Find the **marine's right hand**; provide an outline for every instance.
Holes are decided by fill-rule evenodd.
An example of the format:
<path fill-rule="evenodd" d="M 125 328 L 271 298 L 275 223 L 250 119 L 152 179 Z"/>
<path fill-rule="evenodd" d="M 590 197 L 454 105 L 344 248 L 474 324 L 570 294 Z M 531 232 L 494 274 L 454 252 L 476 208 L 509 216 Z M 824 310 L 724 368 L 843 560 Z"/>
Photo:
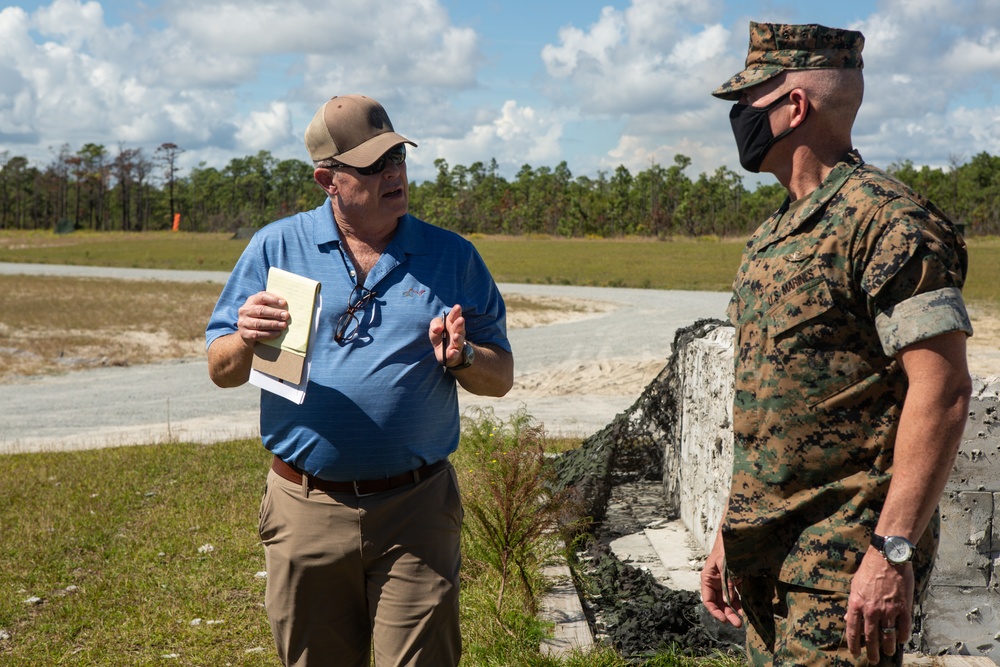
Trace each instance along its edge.
<path fill-rule="evenodd" d="M 287 328 L 290 317 L 285 300 L 272 293 L 262 291 L 249 297 L 239 309 L 237 323 L 239 336 L 248 347 L 252 347 L 257 341 L 276 338 Z"/>

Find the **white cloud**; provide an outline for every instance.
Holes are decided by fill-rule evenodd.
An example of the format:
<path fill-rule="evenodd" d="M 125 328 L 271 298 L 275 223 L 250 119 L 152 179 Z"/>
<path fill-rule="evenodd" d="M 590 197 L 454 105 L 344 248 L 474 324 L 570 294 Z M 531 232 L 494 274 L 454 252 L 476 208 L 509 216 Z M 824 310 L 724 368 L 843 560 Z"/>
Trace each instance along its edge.
<path fill-rule="evenodd" d="M 102 6 L 97 2 L 79 2 L 75 0 L 54 0 L 51 5 L 39 8 L 34 17 L 34 25 L 41 33 L 51 37 L 62 37 L 61 44 L 75 50 L 83 48 L 89 41 L 98 44 L 105 33 L 104 16 Z"/>
<path fill-rule="evenodd" d="M 585 69 L 591 61 L 600 70 L 610 66 L 611 58 L 608 52 L 622 44 L 625 30 L 623 16 L 611 6 L 603 8 L 600 18 L 587 33 L 575 27 L 570 26 L 559 30 L 560 46 L 546 45 L 542 51 L 542 57 L 550 75 L 556 78 L 564 78 L 572 76 L 580 69 Z"/>
<path fill-rule="evenodd" d="M 33 121 L 35 117 L 36 95 L 29 77 L 17 63 L 18 54 L 24 52 L 33 46 L 27 35 L 27 14 L 18 7 L 11 7 L 0 11 L 0 138 L 7 144 L 13 136 L 32 137 L 36 132 Z"/>
<path fill-rule="evenodd" d="M 940 0 L 891 0 L 858 26 L 865 35 L 865 100 L 855 126 L 854 141 L 866 159 L 881 166 L 906 161 L 945 169 L 967 160 L 983 150 L 995 155 L 1000 151 L 1000 111 L 992 97 L 1000 72 L 1000 36 L 994 26 L 1000 24 L 1000 1 Z"/>
<path fill-rule="evenodd" d="M 908 160 L 915 164 L 947 169 L 955 162 L 961 164 L 984 151 L 992 155 L 1000 155 L 1000 107 L 972 109 L 960 107 L 945 114 L 927 114 L 912 117 L 905 122 L 887 122 L 874 126 L 867 132 L 857 137 L 856 144 L 862 147 L 862 154 L 869 160 L 883 166 Z"/>
<path fill-rule="evenodd" d="M 542 59 L 559 92 L 556 99 L 577 105 L 582 115 L 638 113 L 656 110 L 689 108 L 693 104 L 700 107 L 708 103 L 708 92 L 730 75 L 743 60 L 728 57 L 725 51 L 729 34 L 720 24 L 710 22 L 718 18 L 719 3 L 682 0 L 635 0 L 624 12 L 607 6 L 586 32 L 574 26 L 559 31 L 559 45 L 546 45 L 542 51 Z"/>
<path fill-rule="evenodd" d="M 525 164 L 554 166 L 565 159 L 577 175 L 625 164 L 633 173 L 648 167 L 650 159 L 669 167 L 678 152 L 692 158 L 690 177 L 725 164 L 738 171 L 725 103 L 710 97 L 710 91 L 742 67 L 746 51 L 746 17 L 737 16 L 744 4 L 717 0 L 623 0 L 600 10 L 567 9 L 548 33 L 535 32 L 511 46 L 475 18 L 525 12 L 530 0 L 511 0 L 491 14 L 453 3 L 469 25 L 458 25 L 440 0 L 400 0 L 390 5 L 359 0 L 318 3 L 299 0 L 161 0 L 147 5 L 119 0 L 45 0 L 36 10 L 8 6 L 0 11 L 0 148 L 44 164 L 52 157 L 47 148 L 67 142 L 74 151 L 87 142 L 153 149 L 169 141 L 185 149 L 182 161 L 222 166 L 239 155 L 268 149 L 280 157 L 305 158 L 300 135 L 316 108 L 333 94 L 367 93 L 384 103 L 398 130 L 421 144 L 411 155 L 411 178 L 434 178 L 433 159 L 443 156 L 452 166 L 497 158 L 506 177 Z M 870 161 L 883 165 L 901 158 L 940 164 L 956 153 L 969 157 L 982 150 L 1000 153 L 996 88 L 1000 71 L 1000 0 L 883 0 L 868 9 L 854 1 L 862 18 L 849 26 L 865 32 L 866 99 L 855 129 L 855 141 Z M 528 49 L 537 60 L 515 72 L 506 71 L 480 82 L 480 71 L 504 68 L 505 48 Z M 764 20 L 792 20 L 804 12 L 782 2 Z"/>
<path fill-rule="evenodd" d="M 317 11 L 318 7 L 309 8 L 298 2 L 270 2 L 257 0 L 244 3 L 182 0 L 164 3 L 163 12 L 170 17 L 172 27 L 202 49 L 212 44 L 218 51 L 250 56 L 298 51 L 313 52 L 334 40 L 339 33 L 351 28 L 352 7 L 346 7 L 344 12 Z M 325 34 L 327 39 L 317 39 Z"/>
<path fill-rule="evenodd" d="M 463 136 L 456 138 L 434 138 L 422 143 L 417 164 L 428 164 L 442 156 L 453 166 L 459 164 L 468 166 L 477 161 L 485 162 L 493 158 L 508 171 L 515 171 L 525 163 L 535 166 L 555 166 L 561 159 L 560 140 L 563 130 L 563 122 L 549 113 L 543 113 L 530 107 L 521 107 L 514 101 L 507 101 L 491 121 L 476 124 Z"/>
<path fill-rule="evenodd" d="M 530 107 L 518 108 L 516 101 L 507 101 L 503 106 L 501 114 L 494 123 L 496 136 L 503 142 L 505 157 L 512 154 L 523 155 L 525 161 L 537 164 L 551 162 L 559 157 L 559 147 L 558 143 L 562 130 L 562 125 L 559 121 L 546 117 Z"/>
<path fill-rule="evenodd" d="M 410 0 L 387 6 L 360 0 L 345 0 L 334 9 L 299 0 L 228 2 L 193 0 L 166 0 L 140 21 L 112 26 L 100 2 L 81 0 L 54 0 L 32 12 L 14 6 L 0 11 L 0 142 L 40 163 L 49 160 L 48 148 L 68 143 L 73 151 L 86 142 L 113 144 L 120 142 L 153 150 L 161 143 L 171 141 L 186 149 L 185 159 L 192 161 L 230 151 L 269 149 L 302 158 L 301 131 L 320 101 L 344 91 L 370 93 L 385 102 L 419 101 L 444 97 L 444 93 L 475 86 L 479 55 L 476 32 L 452 25 L 446 11 L 434 0 Z M 277 80 L 281 73 L 273 63 L 266 74 L 262 68 L 265 58 L 284 65 L 286 77 L 277 82 L 260 80 L 265 75 Z M 271 86 L 264 95 L 255 91 L 262 84 Z"/>
<path fill-rule="evenodd" d="M 292 132 L 291 114 L 287 104 L 280 102 L 272 102 L 267 111 L 253 111 L 239 126 L 236 132 L 236 138 L 238 142 L 238 150 L 250 152 L 256 152 L 260 150 L 270 150 L 282 147 L 287 141 Z"/>
<path fill-rule="evenodd" d="M 625 166 L 634 174 L 649 168 L 652 160 L 665 168 L 674 164 L 674 157 L 679 154 L 691 158 L 692 163 L 686 172 L 689 177 L 694 178 L 702 172 L 712 172 L 720 165 L 727 164 L 732 168 L 739 170 L 736 150 L 727 120 L 728 106 L 720 102 L 706 110 L 694 110 L 673 114 L 644 114 L 633 117 L 623 133 L 617 145 L 609 151 L 601 165 L 606 169 L 612 169 L 621 164 Z"/>
<path fill-rule="evenodd" d="M 199 77 L 212 68 L 213 57 L 206 54 L 197 55 L 169 29 L 140 35 L 128 25 L 114 27 L 107 25 L 100 3 L 56 0 L 31 14 L 14 7 L 0 12 L 0 50 L 5 72 L 0 77 L 0 117 L 6 118 L 0 131 L 33 137 L 37 143 L 23 146 L 33 159 L 45 161 L 47 149 L 68 143 L 72 151 L 87 142 L 110 144 L 120 141 L 154 148 L 161 142 L 172 141 L 182 145 L 207 141 L 227 126 L 225 100 L 233 101 L 231 92 L 206 89 Z M 182 72 L 171 68 L 186 66 Z"/>
<path fill-rule="evenodd" d="M 695 3 L 634 0 L 626 9 L 605 8 L 589 27 L 570 26 L 560 31 L 558 40 L 542 51 L 554 103 L 571 107 L 585 117 L 624 117 L 627 121 L 618 143 L 602 157 L 604 169 L 624 164 L 633 171 L 647 168 L 651 159 L 668 166 L 676 152 L 693 158 L 692 173 L 710 172 L 723 163 L 740 172 L 723 103 L 710 99 L 709 92 L 743 66 L 747 37 L 734 38 L 722 22 L 722 7 L 717 3 L 703 6 Z M 878 11 L 848 26 L 865 33 L 866 97 L 854 136 L 868 158 L 882 165 L 904 156 L 919 162 L 925 153 L 939 161 L 955 151 L 997 145 L 991 133 L 998 129 L 991 98 L 1000 69 L 1000 15 L 1000 0 L 892 0 L 878 4 Z"/>
<path fill-rule="evenodd" d="M 974 37 L 964 36 L 955 41 L 948 52 L 943 57 L 943 65 L 947 70 L 966 73 L 991 73 L 995 75 L 1000 73 L 1000 31 L 990 26 L 980 34 Z"/>
<path fill-rule="evenodd" d="M 746 43 L 737 51 L 731 50 L 730 31 L 721 24 L 721 2 L 634 0 L 624 11 L 605 7 L 597 21 L 585 30 L 568 26 L 559 33 L 559 44 L 545 46 L 541 54 L 553 87 L 552 99 L 583 117 L 592 119 L 624 117 L 626 123 L 619 139 L 597 162 L 602 170 L 611 171 L 624 164 L 633 174 L 649 168 L 652 162 L 671 167 L 678 153 L 693 159 L 687 174 L 694 179 L 703 171 L 713 171 L 723 162 L 734 162 L 735 150 L 726 117 L 727 106 L 711 97 L 709 92 L 742 67 Z"/>
<path fill-rule="evenodd" d="M 609 152 L 609 159 L 603 163 L 605 170 L 610 171 L 623 164 L 633 175 L 648 169 L 654 162 L 665 169 L 675 165 L 675 156 L 682 155 L 691 159 L 691 164 L 683 172 L 689 179 L 696 180 L 701 173 L 712 173 L 721 166 L 726 166 L 743 177 L 745 184 L 757 176 L 743 171 L 738 164 L 735 146 L 725 146 L 703 142 L 700 137 L 712 135 L 689 135 L 679 136 L 673 143 L 661 145 L 651 149 L 644 137 L 624 134 L 615 149 Z"/>
<path fill-rule="evenodd" d="M 452 26 L 445 10 L 434 0 L 414 0 L 387 5 L 361 0 L 340 0 L 335 7 L 299 0 L 249 0 L 237 3 L 194 0 L 177 0 L 163 5 L 174 29 L 201 53 L 226 53 L 251 58 L 295 53 L 306 56 L 304 74 L 307 86 L 340 91 L 349 86 L 358 91 L 373 85 L 384 88 L 412 85 L 440 86 L 450 88 L 462 87 L 474 84 L 477 63 L 481 60 L 474 30 Z"/>

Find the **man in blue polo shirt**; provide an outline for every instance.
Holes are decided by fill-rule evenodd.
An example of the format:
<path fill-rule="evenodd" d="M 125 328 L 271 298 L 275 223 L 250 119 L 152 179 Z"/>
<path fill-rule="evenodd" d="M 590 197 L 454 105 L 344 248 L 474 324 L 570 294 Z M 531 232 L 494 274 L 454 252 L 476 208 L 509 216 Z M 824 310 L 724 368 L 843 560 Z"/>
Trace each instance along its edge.
<path fill-rule="evenodd" d="M 252 237 L 221 295 L 206 331 L 210 376 L 221 387 L 238 386 L 248 381 L 256 342 L 278 337 L 290 321 L 286 301 L 265 291 L 268 269 L 273 266 L 321 282 L 322 311 L 312 346 L 311 368 L 305 398 L 301 405 L 266 391 L 261 394 L 261 434 L 264 447 L 274 455 L 260 514 L 260 533 L 265 549 L 268 577 L 265 602 L 279 656 L 284 665 L 369 665 L 372 647 L 377 665 L 457 665 L 461 650 L 458 602 L 461 508 L 456 476 L 447 459 L 459 441 L 459 419 L 456 382 L 473 394 L 503 396 L 513 382 L 513 359 L 507 339 L 504 302 L 481 257 L 466 239 L 409 216 L 405 144 L 417 145 L 395 132 L 383 106 L 368 97 L 353 95 L 334 97 L 320 108 L 306 130 L 305 143 L 315 165 L 314 179 L 330 198 L 320 207 L 268 225 Z"/>

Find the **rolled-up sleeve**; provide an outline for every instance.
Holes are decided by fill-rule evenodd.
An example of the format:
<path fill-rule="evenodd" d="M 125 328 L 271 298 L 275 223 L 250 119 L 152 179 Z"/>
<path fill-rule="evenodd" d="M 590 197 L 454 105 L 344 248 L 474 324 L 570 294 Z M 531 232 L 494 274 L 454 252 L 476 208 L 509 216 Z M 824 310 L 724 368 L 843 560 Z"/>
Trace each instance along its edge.
<path fill-rule="evenodd" d="M 930 292 L 918 294 L 876 315 L 876 327 L 886 356 L 894 356 L 904 348 L 915 343 L 932 338 L 938 335 L 954 331 L 962 331 L 971 336 L 973 331 L 970 319 L 965 306 L 961 291 L 956 288 L 944 288 Z"/>
<path fill-rule="evenodd" d="M 862 277 L 862 287 L 868 295 L 883 351 L 888 356 L 894 356 L 907 346 L 951 331 L 963 331 L 972 336 L 972 327 L 962 294 L 968 263 L 967 251 L 964 241 L 949 222 L 906 198 L 898 198 L 878 210 L 861 246 L 868 249 Z"/>

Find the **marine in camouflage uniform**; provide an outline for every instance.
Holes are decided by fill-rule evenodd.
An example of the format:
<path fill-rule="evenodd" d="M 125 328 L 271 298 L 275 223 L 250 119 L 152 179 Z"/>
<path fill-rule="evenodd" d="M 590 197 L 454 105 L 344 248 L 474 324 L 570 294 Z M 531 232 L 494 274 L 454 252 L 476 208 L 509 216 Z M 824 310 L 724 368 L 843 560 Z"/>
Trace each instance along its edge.
<path fill-rule="evenodd" d="M 968 395 L 963 338 L 972 331 L 961 293 L 967 269 L 966 245 L 953 224 L 932 203 L 861 159 L 858 151 L 847 150 L 810 192 L 794 192 L 796 163 L 766 163 L 768 150 L 823 110 L 808 106 L 804 92 L 789 102 L 803 106 L 798 122 L 778 135 L 741 136 L 736 117 L 748 104 L 737 105 L 731 115 L 744 166 L 768 166 L 794 195 L 755 232 L 745 249 L 728 315 L 735 326 L 734 468 L 728 509 L 720 528 L 726 566 L 740 600 L 720 601 L 722 548 L 717 544 L 703 574 L 703 598 L 717 619 L 735 621 L 724 607 L 742 611 L 748 622 L 748 654 L 755 664 L 858 664 L 862 628 L 870 645 L 860 660 L 898 664 L 903 652 L 895 645 L 909 635 L 909 612 L 880 608 L 878 599 L 862 605 L 870 586 L 855 581 L 880 522 L 897 465 L 895 453 L 915 363 L 902 361 L 911 346 L 940 345 L 954 365 L 949 403 L 942 405 L 947 442 L 929 444 L 951 461 L 962 432 L 953 433 L 957 417 L 963 418 Z M 752 23 L 747 67 L 712 93 L 724 99 L 742 99 L 749 88 L 771 81 L 766 97 L 783 86 L 773 80 L 787 70 L 862 69 L 860 33 L 815 26 L 793 26 Z M 928 516 L 910 537 L 917 543 L 911 566 L 883 564 L 899 574 L 901 598 L 925 587 L 937 545 L 938 519 L 934 510 L 942 483 L 938 477 L 922 490 L 932 496 Z M 749 111 L 767 120 L 771 108 L 789 96 L 790 91 Z M 844 616 L 858 625 L 852 642 Z M 882 527 L 898 526 L 888 516 Z"/>

